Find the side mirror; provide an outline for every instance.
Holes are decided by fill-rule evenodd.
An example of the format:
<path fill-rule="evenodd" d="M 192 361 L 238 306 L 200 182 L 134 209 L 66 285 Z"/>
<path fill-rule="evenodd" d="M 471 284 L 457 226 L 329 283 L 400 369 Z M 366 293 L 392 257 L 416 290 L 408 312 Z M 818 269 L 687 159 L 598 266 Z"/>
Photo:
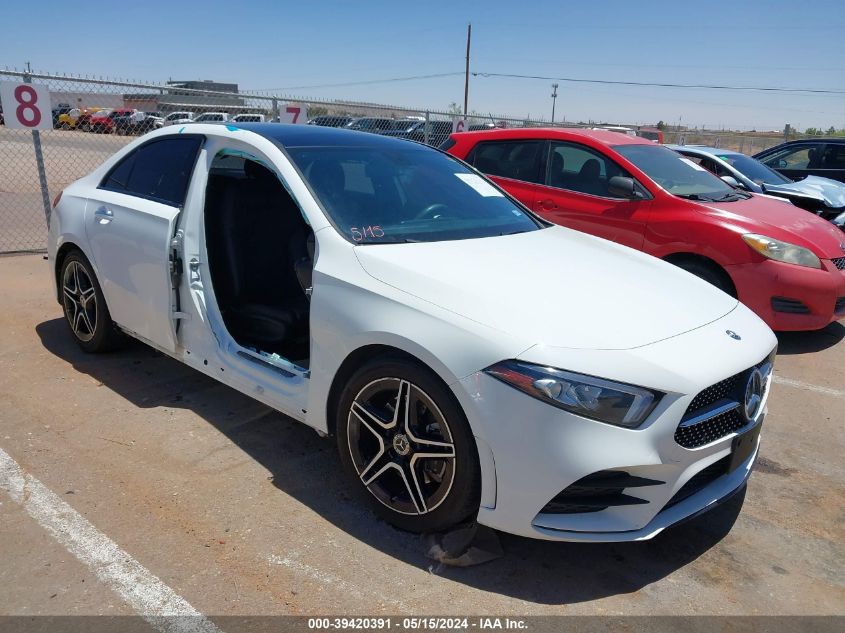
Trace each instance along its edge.
<path fill-rule="evenodd" d="M 615 176 L 608 181 L 608 192 L 611 196 L 616 197 L 630 199 L 636 199 L 640 197 L 640 195 L 636 190 L 635 182 L 631 177 Z"/>
<path fill-rule="evenodd" d="M 741 184 L 732 176 L 728 175 L 725 175 L 720 177 L 722 181 L 723 181 L 730 186 L 734 188 L 743 188 Z"/>

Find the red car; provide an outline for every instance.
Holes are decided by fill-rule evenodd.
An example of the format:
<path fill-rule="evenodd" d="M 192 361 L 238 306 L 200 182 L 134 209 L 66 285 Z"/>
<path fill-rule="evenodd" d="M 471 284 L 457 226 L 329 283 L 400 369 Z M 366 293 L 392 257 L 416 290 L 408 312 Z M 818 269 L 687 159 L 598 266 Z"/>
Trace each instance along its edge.
<path fill-rule="evenodd" d="M 845 316 L 845 238 L 835 226 L 785 202 L 736 190 L 688 159 L 649 140 L 601 130 L 555 129 L 512 129 L 454 134 L 440 147 L 483 172 L 531 210 L 547 220 L 634 248 L 670 262 L 704 279 L 745 303 L 775 330 L 815 330 Z M 562 280 L 569 271 L 558 271 Z"/>
<path fill-rule="evenodd" d="M 123 116 L 128 116 L 137 111 L 135 109 L 119 108 L 110 110 L 103 110 L 91 115 L 88 126 L 89 130 L 98 133 L 110 133 L 114 131 L 114 119 Z"/>

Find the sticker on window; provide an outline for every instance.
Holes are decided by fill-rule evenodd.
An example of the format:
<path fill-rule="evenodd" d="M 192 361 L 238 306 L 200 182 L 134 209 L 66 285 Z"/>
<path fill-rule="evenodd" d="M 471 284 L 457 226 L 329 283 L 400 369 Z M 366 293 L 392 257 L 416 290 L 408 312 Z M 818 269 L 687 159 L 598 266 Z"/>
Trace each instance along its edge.
<path fill-rule="evenodd" d="M 469 186 L 473 188 L 476 192 L 485 197 L 504 197 L 502 193 L 479 176 L 475 174 L 470 174 L 460 173 L 454 175 Z"/>
<path fill-rule="evenodd" d="M 687 158 L 682 157 L 680 160 L 686 163 L 692 167 L 697 170 L 706 172 L 707 170 L 699 165 L 693 161 Z"/>
<path fill-rule="evenodd" d="M 517 217 L 521 217 L 523 215 L 520 211 L 516 209 L 512 209 L 511 212 L 512 210 L 513 215 Z"/>

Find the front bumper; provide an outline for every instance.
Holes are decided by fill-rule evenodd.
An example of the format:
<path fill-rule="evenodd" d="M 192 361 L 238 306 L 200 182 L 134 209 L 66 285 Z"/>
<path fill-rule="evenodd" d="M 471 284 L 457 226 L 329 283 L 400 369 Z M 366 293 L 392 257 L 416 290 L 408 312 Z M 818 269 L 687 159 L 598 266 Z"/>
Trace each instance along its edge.
<path fill-rule="evenodd" d="M 533 348 L 524 355 L 524 360 L 655 388 L 667 394 L 641 429 L 630 430 L 583 418 L 543 403 L 479 371 L 456 384 L 456 392 L 484 452 L 489 447 L 490 459 L 482 459 L 484 498 L 478 522 L 500 530 L 524 536 L 551 540 L 601 542 L 641 540 L 651 538 L 667 527 L 711 507 L 740 488 L 750 475 L 760 445 L 755 446 L 745 461 L 729 473 L 717 477 L 679 502 L 672 499 L 694 476 L 729 456 L 736 433 L 730 433 L 698 448 L 688 449 L 675 442 L 675 431 L 694 396 L 707 387 L 757 364 L 769 354 L 776 344 L 773 333 L 741 305 L 734 312 L 703 328 L 646 347 L 629 350 L 571 350 Z M 551 500 L 574 483 L 599 471 L 616 470 L 660 483 L 624 491 L 645 502 L 604 508 L 599 511 L 558 514 L 542 512 Z M 761 424 L 765 411 L 765 401 L 750 426 Z M 731 339 L 724 331 L 742 332 L 742 340 Z"/>
<path fill-rule="evenodd" d="M 845 310 L 836 311 L 837 300 L 845 296 L 845 271 L 838 270 L 830 260 L 822 260 L 823 269 L 815 269 L 769 260 L 764 262 L 726 266 L 727 270 L 737 288 L 740 300 L 757 314 L 775 331 L 799 331 L 820 329 L 837 320 L 845 318 Z M 772 297 L 784 298 L 800 301 L 809 312 L 802 314 L 777 311 L 773 308 Z"/>

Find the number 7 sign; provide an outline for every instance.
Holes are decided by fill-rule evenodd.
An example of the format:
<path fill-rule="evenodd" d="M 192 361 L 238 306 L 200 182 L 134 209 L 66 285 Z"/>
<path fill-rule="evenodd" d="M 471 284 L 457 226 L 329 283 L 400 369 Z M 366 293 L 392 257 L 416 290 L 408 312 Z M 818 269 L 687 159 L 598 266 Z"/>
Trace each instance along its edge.
<path fill-rule="evenodd" d="M 307 124 L 307 106 L 297 103 L 290 103 L 288 104 L 281 104 L 280 109 L 279 118 L 281 123 L 298 124 Z"/>
<path fill-rule="evenodd" d="M 5 125 L 12 129 L 27 129 L 34 130 L 49 129 L 53 128 L 50 94 L 49 90 L 46 86 L 15 82 L 0 82 L 0 102 L 3 106 Z"/>

